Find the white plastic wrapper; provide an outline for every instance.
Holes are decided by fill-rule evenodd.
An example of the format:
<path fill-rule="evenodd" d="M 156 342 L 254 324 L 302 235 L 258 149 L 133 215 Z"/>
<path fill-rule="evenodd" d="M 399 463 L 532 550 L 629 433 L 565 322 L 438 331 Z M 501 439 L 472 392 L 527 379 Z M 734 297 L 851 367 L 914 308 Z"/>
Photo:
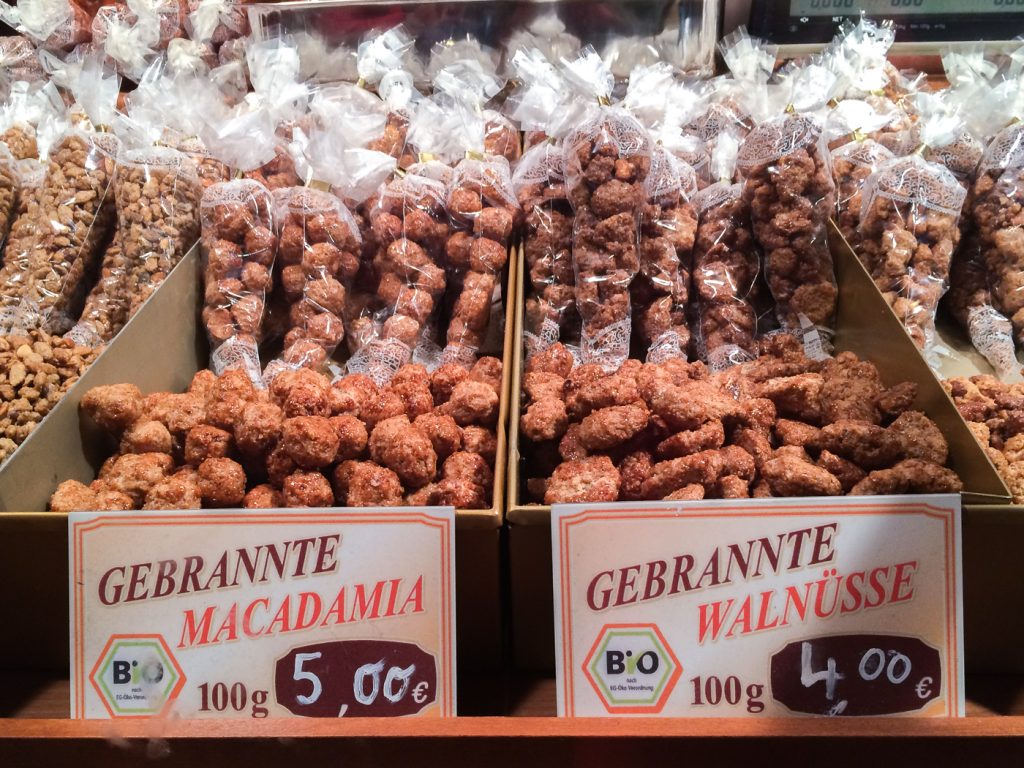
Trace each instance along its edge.
<path fill-rule="evenodd" d="M 508 77 L 512 77 L 518 68 L 511 60 L 518 51 L 535 50 L 542 57 L 550 62 L 557 62 L 564 58 L 569 59 L 577 55 L 582 46 L 580 39 L 566 31 L 566 27 L 556 13 L 548 12 L 537 17 L 524 29 L 513 33 L 503 47 L 506 56 L 502 72 Z"/>
<path fill-rule="evenodd" d="M 185 28 L 192 40 L 202 44 L 219 45 L 229 40 L 246 36 L 249 30 L 248 18 L 243 4 L 234 0 L 188 0 L 189 11 L 185 24 Z"/>
<path fill-rule="evenodd" d="M 503 112 L 525 132 L 525 146 L 529 148 L 549 138 L 562 138 L 585 118 L 588 105 L 568 82 L 560 69 L 538 48 L 520 48 L 507 60 L 517 85 L 507 98 L 503 106 Z"/>
<path fill-rule="evenodd" d="M 301 61 L 301 76 L 304 81 L 320 83 L 356 82 L 359 77 L 356 64 L 356 52 L 343 44 L 329 45 L 322 36 L 316 33 L 303 31 L 292 35 L 291 40 L 298 48 Z"/>
<path fill-rule="evenodd" d="M 842 235 L 853 248 L 857 250 L 857 236 L 864 183 L 873 172 L 893 157 L 893 152 L 870 136 L 890 122 L 890 115 L 881 114 L 870 104 L 864 101 L 850 99 L 839 103 L 828 115 L 825 132 L 831 147 L 832 170 L 836 187 L 836 223 Z"/>
<path fill-rule="evenodd" d="M 92 23 L 93 40 L 116 65 L 121 74 L 137 82 L 158 54 L 167 48 L 170 41 L 183 35 L 182 24 L 182 10 L 178 0 L 130 0 L 126 3 L 101 7 Z"/>

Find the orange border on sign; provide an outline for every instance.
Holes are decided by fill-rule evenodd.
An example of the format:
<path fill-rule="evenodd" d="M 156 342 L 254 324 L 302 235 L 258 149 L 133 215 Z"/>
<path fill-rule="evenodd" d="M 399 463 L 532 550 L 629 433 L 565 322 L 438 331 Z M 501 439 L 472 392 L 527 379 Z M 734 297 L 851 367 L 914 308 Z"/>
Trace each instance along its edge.
<path fill-rule="evenodd" d="M 671 508 L 664 509 L 638 508 L 593 509 L 560 518 L 560 558 L 562 621 L 563 696 L 567 716 L 575 717 L 573 644 L 572 640 L 569 538 L 570 528 L 591 520 L 640 520 L 644 519 L 729 517 L 785 517 L 814 510 L 809 504 L 787 506 L 773 505 L 770 511 L 752 511 L 750 507 L 738 506 L 719 506 L 701 509 Z M 946 623 L 947 629 L 946 676 L 947 680 L 946 717 L 955 716 L 959 693 L 959 681 L 956 672 L 955 650 L 957 637 L 955 553 L 955 537 L 950 529 L 952 510 L 921 503 L 887 502 L 883 504 L 837 504 L 828 506 L 828 513 L 840 516 L 879 516 L 891 514 L 908 515 L 921 514 L 942 519 L 944 529 L 947 587 Z"/>
<path fill-rule="evenodd" d="M 453 702 L 452 629 L 450 620 L 451 612 L 451 557 L 448 549 L 452 522 L 421 513 L 380 513 L 364 512 L 341 514 L 336 513 L 316 515 L 296 514 L 286 518 L 273 514 L 254 514 L 154 515 L 150 516 L 104 515 L 86 521 L 73 524 L 73 564 L 75 576 L 74 669 L 76 691 L 73 718 L 82 718 L 85 710 L 84 641 L 82 634 L 84 623 L 84 566 L 82 554 L 84 535 L 104 527 L 165 526 L 184 524 L 191 526 L 212 526 L 243 523 L 259 525 L 280 524 L 363 524 L 370 523 L 419 524 L 438 529 L 441 535 L 441 564 L 442 654 L 446 670 L 442 682 L 442 716 L 454 716 Z M 120 718 L 137 716 L 114 716 Z"/>

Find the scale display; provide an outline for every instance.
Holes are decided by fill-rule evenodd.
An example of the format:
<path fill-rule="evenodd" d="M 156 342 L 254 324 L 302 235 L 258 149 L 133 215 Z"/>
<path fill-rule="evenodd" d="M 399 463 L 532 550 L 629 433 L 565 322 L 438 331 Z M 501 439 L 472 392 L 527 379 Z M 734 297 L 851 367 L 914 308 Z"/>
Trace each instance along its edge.
<path fill-rule="evenodd" d="M 897 15 L 921 15 L 1010 14 L 1024 12 L 1024 0 L 792 0 L 789 12 L 791 16 L 830 16 L 862 12 L 869 16 L 887 17 Z"/>
<path fill-rule="evenodd" d="M 782 45 L 825 43 L 832 39 L 838 26 L 846 19 L 857 20 L 862 13 L 870 18 L 893 20 L 897 43 L 936 43 L 1010 40 L 1024 32 L 1024 0 L 752 0 L 749 27 L 752 34 Z"/>

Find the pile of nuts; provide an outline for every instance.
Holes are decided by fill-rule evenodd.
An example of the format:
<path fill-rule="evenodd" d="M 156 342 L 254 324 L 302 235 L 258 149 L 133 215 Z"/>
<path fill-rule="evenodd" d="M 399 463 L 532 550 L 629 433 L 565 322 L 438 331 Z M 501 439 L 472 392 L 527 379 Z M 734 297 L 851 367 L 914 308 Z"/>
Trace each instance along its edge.
<path fill-rule="evenodd" d="M 132 384 L 122 384 L 93 388 L 80 401 L 84 414 L 119 442 L 118 450 L 103 464 L 97 479 L 88 485 L 72 480 L 63 482 L 51 497 L 52 511 L 131 509 L 248 508 L 356 506 L 443 505 L 474 509 L 490 506 L 497 441 L 501 362 L 484 356 L 469 370 L 451 363 L 430 374 L 420 365 L 404 365 L 387 387 L 379 387 L 366 375 L 353 374 L 334 381 L 307 368 L 283 371 L 274 378 L 268 390 L 256 389 L 243 371 L 231 370 L 218 377 L 208 370 L 197 372 L 187 392 L 143 394 Z"/>
<path fill-rule="evenodd" d="M 923 413 L 911 409 L 918 387 L 908 382 L 885 388 L 874 365 L 846 352 L 824 362 L 807 358 L 796 338 L 782 333 L 763 341 L 760 358 L 712 375 L 704 365 L 675 358 L 656 365 L 630 359 L 611 375 L 592 363 L 574 367 L 570 353 L 558 343 L 530 359 L 522 382 L 527 404 L 519 427 L 526 440 L 526 490 L 531 499 L 548 504 L 621 501 L 959 492 L 963 486 L 955 473 L 945 467 L 949 447 L 939 428 Z"/>
<path fill-rule="evenodd" d="M 7 459 L 51 410 L 63 395 L 78 379 L 95 357 L 96 351 L 75 345 L 67 340 L 50 336 L 41 331 L 32 331 L 27 336 L 13 335 L 0 336 L 0 463 Z"/>
<path fill-rule="evenodd" d="M 954 401 L 962 416 L 1012 493 L 1015 504 L 1024 504 L 1024 384 L 1006 384 L 989 375 L 978 375 L 968 378 L 955 378 L 944 381 L 943 385 Z"/>

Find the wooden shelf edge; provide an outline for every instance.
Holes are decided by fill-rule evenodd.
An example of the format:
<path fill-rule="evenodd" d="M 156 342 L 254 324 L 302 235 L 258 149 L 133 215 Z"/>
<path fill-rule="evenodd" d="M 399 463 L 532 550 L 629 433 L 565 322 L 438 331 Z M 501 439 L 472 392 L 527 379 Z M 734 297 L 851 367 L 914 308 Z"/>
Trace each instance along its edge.
<path fill-rule="evenodd" d="M 48 719 L 24 720 L 0 720 L 0 740 L 95 739 L 137 740 L 142 739 L 325 739 L 358 738 L 400 739 L 418 738 L 443 739 L 589 738 L 612 739 L 661 738 L 902 738 L 925 739 L 1024 737 L 1024 716 L 1006 717 L 978 717 L 959 719 L 861 718 L 814 719 L 810 718 L 723 719 L 592 718 L 581 719 L 484 717 L 447 719 L 347 720 L 268 719 L 263 721 L 165 720 L 112 721 Z"/>

